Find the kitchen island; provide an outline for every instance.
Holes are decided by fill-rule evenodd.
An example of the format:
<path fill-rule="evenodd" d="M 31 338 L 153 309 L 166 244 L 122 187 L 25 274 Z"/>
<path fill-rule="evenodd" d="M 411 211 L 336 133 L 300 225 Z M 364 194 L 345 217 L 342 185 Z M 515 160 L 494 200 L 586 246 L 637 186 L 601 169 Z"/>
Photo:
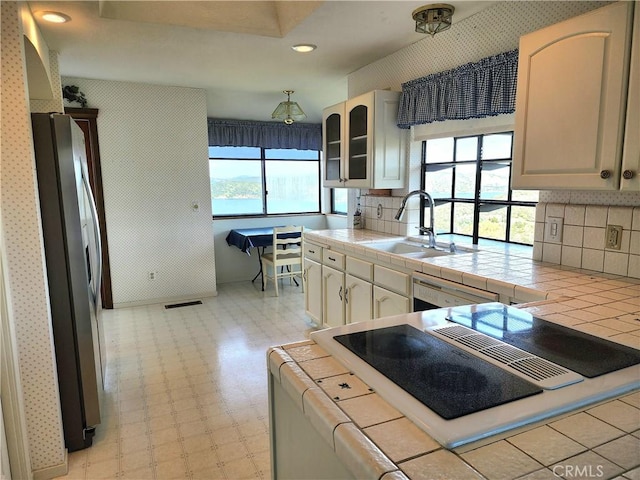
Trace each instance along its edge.
<path fill-rule="evenodd" d="M 445 448 L 397 408 L 393 398 L 385 398 L 326 350 L 311 339 L 273 348 L 268 352 L 274 478 L 400 478 L 423 479 L 443 478 L 534 479 L 557 478 L 640 478 L 640 392 L 634 391 L 450 449 Z M 638 280 L 575 269 L 568 269 L 484 249 L 480 252 L 421 260 L 368 250 L 365 242 L 380 240 L 381 234 L 364 231 L 314 232 L 312 240 L 325 246 L 397 265 L 404 261 L 403 268 L 437 274 L 494 290 L 501 289 L 532 301 L 517 307 L 538 317 L 638 349 L 640 345 L 640 286 Z M 404 321 L 423 314 L 416 312 L 396 320 Z"/>
<path fill-rule="evenodd" d="M 571 478 L 620 478 L 637 479 L 640 472 L 640 392 L 636 391 L 555 417 L 522 427 L 450 450 L 445 448 L 394 406 L 393 398 L 385 399 L 312 340 L 271 348 L 268 354 L 269 374 L 273 478 L 433 479 L 438 478 L 462 479 Z M 413 312 L 406 317 L 422 314 Z"/>

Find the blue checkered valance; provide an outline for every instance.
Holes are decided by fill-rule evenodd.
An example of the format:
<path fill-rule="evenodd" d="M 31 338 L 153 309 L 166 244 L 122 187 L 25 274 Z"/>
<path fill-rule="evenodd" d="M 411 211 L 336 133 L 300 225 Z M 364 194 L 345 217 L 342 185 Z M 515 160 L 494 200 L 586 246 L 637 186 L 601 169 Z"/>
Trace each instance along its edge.
<path fill-rule="evenodd" d="M 300 123 L 294 123 L 288 126 L 282 122 L 273 122 L 238 120 L 228 120 L 208 118 L 208 134 L 210 146 L 237 146 L 308 150 L 322 150 L 322 124 Z"/>
<path fill-rule="evenodd" d="M 398 127 L 407 129 L 412 126 L 447 120 L 460 120 L 472 118 L 479 118 L 515 112 L 515 104 L 518 58 L 518 49 L 482 59 L 477 62 L 466 64 L 451 70 L 430 75 L 404 83 L 402 87 L 402 92 L 398 116 Z"/>

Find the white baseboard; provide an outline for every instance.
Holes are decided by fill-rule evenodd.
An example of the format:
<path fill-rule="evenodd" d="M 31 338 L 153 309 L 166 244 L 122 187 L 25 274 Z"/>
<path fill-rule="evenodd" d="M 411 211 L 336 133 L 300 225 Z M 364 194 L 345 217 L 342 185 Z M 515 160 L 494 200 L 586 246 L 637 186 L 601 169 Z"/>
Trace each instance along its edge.
<path fill-rule="evenodd" d="M 64 460 L 62 464 L 56 465 L 33 471 L 33 480 L 47 480 L 68 474 L 68 453 L 65 447 L 64 454 Z"/>

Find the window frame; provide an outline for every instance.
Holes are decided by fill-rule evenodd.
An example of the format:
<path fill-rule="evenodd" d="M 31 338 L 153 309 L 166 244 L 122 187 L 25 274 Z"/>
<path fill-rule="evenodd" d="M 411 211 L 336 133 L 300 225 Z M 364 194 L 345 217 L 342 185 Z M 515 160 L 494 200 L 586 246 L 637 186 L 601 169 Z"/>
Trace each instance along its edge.
<path fill-rule="evenodd" d="M 330 213 L 332 214 L 341 215 L 345 215 L 345 217 L 348 213 L 348 198 L 347 201 L 347 211 L 339 211 L 336 209 L 335 198 L 335 194 L 338 189 L 336 188 L 330 188 Z M 345 189 L 340 189 L 343 190 L 347 190 Z"/>
<path fill-rule="evenodd" d="M 272 217 L 314 215 L 320 214 L 322 210 L 322 188 L 321 165 L 321 151 L 311 150 L 304 150 L 316 152 L 316 158 L 268 158 L 266 152 L 270 150 L 281 150 L 281 149 L 258 147 L 250 147 L 260 149 L 260 157 L 236 157 L 232 158 L 226 157 L 213 157 L 209 155 L 209 173 L 212 163 L 217 160 L 230 161 L 260 161 L 261 183 L 261 193 L 262 213 L 230 214 L 213 214 L 213 206 L 212 208 L 212 219 L 219 219 L 248 218 L 261 218 Z M 285 161 L 296 162 L 316 162 L 317 166 L 318 192 L 317 190 L 318 207 L 317 211 L 275 213 L 267 213 L 267 198 L 268 194 L 266 173 L 267 165 L 269 161 L 281 162 Z M 223 146 L 211 145 L 208 148 L 213 148 L 217 147 L 224 148 Z M 300 149 L 292 149 L 301 151 Z M 211 200 L 213 205 L 213 197 Z"/>
<path fill-rule="evenodd" d="M 444 135 L 438 138 L 453 138 L 454 142 L 452 160 L 445 162 L 427 162 L 427 142 L 436 138 L 424 139 L 421 143 L 421 179 L 420 188 L 426 190 L 426 176 L 430 166 L 448 167 L 453 169 L 451 182 L 450 197 L 446 198 L 433 198 L 435 205 L 447 203 L 452 205 L 449 221 L 449 232 L 445 233 L 470 237 L 474 245 L 478 244 L 480 239 L 522 245 L 533 245 L 524 243 L 511 240 L 511 221 L 512 207 L 522 206 L 535 208 L 538 202 L 532 201 L 513 200 L 513 191 L 511 187 L 513 168 L 514 130 L 509 130 L 461 135 Z M 507 200 L 499 200 L 481 199 L 482 167 L 486 164 L 497 164 L 509 161 L 509 170 L 507 196 Z M 506 207 L 506 224 L 504 240 L 480 236 L 479 229 L 481 209 L 484 205 L 500 207 Z M 509 158 L 487 159 L 482 159 L 482 150 L 484 138 L 494 135 L 507 135 L 511 135 L 511 150 Z M 474 194 L 473 198 L 461 198 L 455 196 L 456 180 L 456 166 L 465 165 L 472 165 L 476 166 Z M 473 230 L 471 235 L 454 232 L 455 204 L 468 204 L 473 205 Z M 476 158 L 472 160 L 456 160 L 457 148 L 458 141 L 470 138 L 477 138 Z M 426 217 L 427 201 L 423 196 L 420 200 L 420 221 L 423 226 Z"/>

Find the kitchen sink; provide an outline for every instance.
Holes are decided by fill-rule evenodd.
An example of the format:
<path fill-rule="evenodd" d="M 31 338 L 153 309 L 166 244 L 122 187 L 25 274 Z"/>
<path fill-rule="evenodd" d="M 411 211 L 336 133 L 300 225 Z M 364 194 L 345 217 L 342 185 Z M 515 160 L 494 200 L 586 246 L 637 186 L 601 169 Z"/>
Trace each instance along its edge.
<path fill-rule="evenodd" d="M 456 252 L 451 252 L 448 245 L 444 247 L 439 246 L 436 248 L 429 248 L 426 244 L 427 239 L 425 237 L 425 242 L 420 242 L 410 238 L 403 238 L 391 240 L 379 241 L 363 244 L 363 245 L 373 249 L 414 258 L 426 258 L 451 255 L 458 253 L 464 253 L 472 251 L 464 248 L 456 247 Z"/>

